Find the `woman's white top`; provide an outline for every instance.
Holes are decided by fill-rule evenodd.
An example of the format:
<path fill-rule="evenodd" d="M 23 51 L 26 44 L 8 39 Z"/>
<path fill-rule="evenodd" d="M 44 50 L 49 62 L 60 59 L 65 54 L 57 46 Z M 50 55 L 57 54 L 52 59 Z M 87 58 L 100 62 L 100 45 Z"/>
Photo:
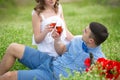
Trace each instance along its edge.
<path fill-rule="evenodd" d="M 34 37 L 34 33 L 32 39 L 32 43 L 33 45 L 37 45 L 38 50 L 44 52 L 48 53 L 48 55 L 56 57 L 58 56 L 57 52 L 55 51 L 54 44 L 54 40 L 51 35 L 52 31 L 50 32 L 46 35 L 46 36 L 43 41 L 38 44 L 36 43 Z M 42 17 L 42 21 L 40 26 L 41 30 L 42 31 L 43 31 L 46 25 L 51 23 L 53 20 L 57 22 L 56 25 L 59 24 L 61 24 L 63 29 L 63 31 L 61 35 L 61 39 L 64 43 L 68 43 L 68 41 L 66 41 L 65 37 L 66 39 L 66 37 L 65 23 L 64 22 L 60 17 L 59 13 L 58 15 L 49 17 L 47 18 L 44 17 L 44 15 L 39 15 Z M 35 11 L 32 12 L 32 13 L 33 14 Z"/>

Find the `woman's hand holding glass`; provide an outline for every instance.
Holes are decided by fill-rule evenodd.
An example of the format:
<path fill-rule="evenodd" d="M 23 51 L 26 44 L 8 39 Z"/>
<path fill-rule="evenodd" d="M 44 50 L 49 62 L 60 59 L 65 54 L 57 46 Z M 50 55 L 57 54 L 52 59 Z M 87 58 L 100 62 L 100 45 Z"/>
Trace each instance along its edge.
<path fill-rule="evenodd" d="M 43 32 L 44 32 L 48 33 L 52 31 L 53 30 L 52 26 L 51 28 L 49 23 L 47 26 L 46 24 L 46 26 Z"/>
<path fill-rule="evenodd" d="M 53 20 L 49 25 L 50 32 L 50 36 L 51 36 L 55 39 L 61 36 L 61 34 L 63 31 L 62 27 L 62 23 L 60 22 L 55 21 Z"/>
<path fill-rule="evenodd" d="M 60 38 L 61 34 L 63 31 L 61 24 L 56 24 L 55 28 L 53 29 L 52 36 L 55 40 L 56 39 Z"/>

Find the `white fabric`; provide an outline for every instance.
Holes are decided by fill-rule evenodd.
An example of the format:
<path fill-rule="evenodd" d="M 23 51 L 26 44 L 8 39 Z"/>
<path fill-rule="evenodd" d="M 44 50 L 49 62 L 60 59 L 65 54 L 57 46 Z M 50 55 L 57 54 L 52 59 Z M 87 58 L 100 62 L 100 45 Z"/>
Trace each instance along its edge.
<path fill-rule="evenodd" d="M 40 51 L 49 53 L 50 57 L 51 56 L 57 57 L 58 55 L 55 50 L 54 45 L 54 40 L 51 36 L 51 32 L 47 34 L 45 38 L 41 43 L 37 44 L 36 43 L 34 39 L 34 34 L 32 38 L 32 43 L 33 45 L 37 45 L 38 50 Z M 65 41 L 66 36 L 65 25 L 63 21 L 60 17 L 59 15 L 48 17 L 50 18 L 44 18 L 44 16 L 43 15 L 39 15 L 42 17 L 43 21 L 41 23 L 40 28 L 41 26 L 41 31 L 43 31 L 46 25 L 51 23 L 52 19 L 53 20 L 57 22 L 56 26 L 58 23 L 62 24 L 63 31 L 61 36 L 61 40 L 65 43 L 67 43 L 66 39 Z M 32 12 L 32 13 L 33 14 L 35 11 Z"/>

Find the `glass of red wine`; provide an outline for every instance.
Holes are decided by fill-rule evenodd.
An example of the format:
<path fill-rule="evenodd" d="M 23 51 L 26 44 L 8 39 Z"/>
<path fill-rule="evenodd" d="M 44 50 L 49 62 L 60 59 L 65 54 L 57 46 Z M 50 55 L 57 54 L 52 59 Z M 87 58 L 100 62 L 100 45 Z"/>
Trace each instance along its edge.
<path fill-rule="evenodd" d="M 60 36 L 63 30 L 62 25 L 62 24 L 58 22 L 56 25 L 57 34 L 58 32 L 59 34 Z"/>
<path fill-rule="evenodd" d="M 50 24 L 50 27 L 54 28 L 56 25 L 56 21 L 54 20 L 52 20 Z"/>

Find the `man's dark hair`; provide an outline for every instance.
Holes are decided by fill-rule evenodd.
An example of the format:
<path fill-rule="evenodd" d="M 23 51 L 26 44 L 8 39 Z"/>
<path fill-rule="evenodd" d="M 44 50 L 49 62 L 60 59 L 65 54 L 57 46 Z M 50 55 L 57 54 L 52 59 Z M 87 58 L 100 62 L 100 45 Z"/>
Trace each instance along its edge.
<path fill-rule="evenodd" d="M 93 37 L 94 41 L 95 39 L 95 44 L 98 45 L 99 45 L 104 42 L 107 38 L 109 34 L 106 27 L 102 24 L 97 22 L 91 22 L 89 25 L 89 27 L 92 33 Z"/>

